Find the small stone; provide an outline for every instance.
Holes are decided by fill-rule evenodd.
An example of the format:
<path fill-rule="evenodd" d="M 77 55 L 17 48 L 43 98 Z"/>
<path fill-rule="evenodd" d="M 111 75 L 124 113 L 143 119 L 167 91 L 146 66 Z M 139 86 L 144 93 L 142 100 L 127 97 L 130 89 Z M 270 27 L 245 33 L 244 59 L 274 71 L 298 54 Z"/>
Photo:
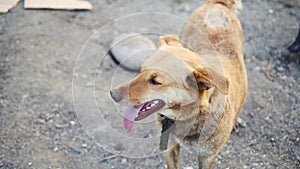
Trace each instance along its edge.
<path fill-rule="evenodd" d="M 32 164 L 32 162 L 30 162 L 29 161 L 28 166 L 31 166 Z"/>
<path fill-rule="evenodd" d="M 184 7 L 185 11 L 190 11 L 191 10 L 190 6 L 186 5 Z"/>
<path fill-rule="evenodd" d="M 270 140 L 272 141 L 270 142 L 275 142 L 275 138 L 272 137 Z"/>
<path fill-rule="evenodd" d="M 275 12 L 271 9 L 269 9 L 269 13 L 272 14 Z"/>
<path fill-rule="evenodd" d="M 4 162 L 0 161 L 0 167 L 3 167 L 5 165 Z"/>
<path fill-rule="evenodd" d="M 68 127 L 68 125 L 66 124 L 55 124 L 55 127 L 59 129 L 62 129 Z M 50 121 L 53 119 L 49 120 Z"/>
<path fill-rule="evenodd" d="M 87 148 L 88 145 L 85 143 L 84 142 L 81 146 L 81 148 Z"/>
<path fill-rule="evenodd" d="M 184 167 L 184 169 L 193 169 L 193 167 L 187 166 L 189 167 Z"/>
<path fill-rule="evenodd" d="M 83 74 L 81 75 L 83 79 L 87 79 L 87 75 Z"/>
<path fill-rule="evenodd" d="M 52 150 L 55 152 L 57 152 L 59 150 L 58 147 L 56 147 Z"/>
<path fill-rule="evenodd" d="M 127 159 L 123 158 L 121 162 L 123 164 L 127 163 Z"/>
<path fill-rule="evenodd" d="M 92 87 L 93 86 L 93 82 L 88 82 L 84 85 L 87 87 Z"/>
<path fill-rule="evenodd" d="M 276 67 L 276 69 L 278 72 L 282 72 L 286 70 L 284 67 L 280 66 Z"/>
<path fill-rule="evenodd" d="M 75 125 L 75 121 L 70 121 L 70 123 L 72 126 Z"/>
<path fill-rule="evenodd" d="M 247 127 L 246 121 L 245 123 L 240 117 L 237 117 L 237 121 L 236 119 L 238 125 L 242 127 Z"/>
<path fill-rule="evenodd" d="M 13 163 L 7 162 L 5 165 L 7 169 L 15 169 L 15 167 Z"/>
<path fill-rule="evenodd" d="M 46 122 L 46 120 L 41 118 L 37 119 L 37 122 L 41 124 L 45 124 Z"/>
<path fill-rule="evenodd" d="M 119 64 L 126 69 L 133 71 L 139 71 L 142 65 L 148 57 L 149 57 L 156 51 L 156 47 L 154 43 L 148 38 L 139 34 L 132 34 L 126 33 L 128 34 L 123 34 L 115 38 L 111 45 L 110 52 L 111 55 L 114 60 L 117 64 Z"/>

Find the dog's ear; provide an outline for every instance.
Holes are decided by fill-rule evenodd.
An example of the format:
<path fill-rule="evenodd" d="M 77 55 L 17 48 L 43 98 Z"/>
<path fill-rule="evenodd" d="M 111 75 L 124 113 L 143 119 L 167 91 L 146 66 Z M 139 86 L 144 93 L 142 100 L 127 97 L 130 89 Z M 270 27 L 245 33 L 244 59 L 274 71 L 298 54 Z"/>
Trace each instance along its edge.
<path fill-rule="evenodd" d="M 212 87 L 216 87 L 221 93 L 227 95 L 228 93 L 229 87 L 229 83 L 228 79 L 224 76 L 208 68 L 203 68 L 201 69 L 192 71 L 196 82 L 198 86 L 199 91 L 207 90 L 208 89 Z"/>
<path fill-rule="evenodd" d="M 166 36 L 160 36 L 160 46 L 162 47 L 166 45 L 169 46 L 176 46 L 181 47 L 181 44 L 178 37 L 174 35 L 168 35 Z"/>

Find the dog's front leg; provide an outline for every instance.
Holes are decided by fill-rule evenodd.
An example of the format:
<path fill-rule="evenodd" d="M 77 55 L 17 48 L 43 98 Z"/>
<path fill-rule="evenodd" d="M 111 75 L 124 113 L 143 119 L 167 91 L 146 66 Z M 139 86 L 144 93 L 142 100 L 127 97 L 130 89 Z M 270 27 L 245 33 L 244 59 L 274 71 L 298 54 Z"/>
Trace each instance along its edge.
<path fill-rule="evenodd" d="M 178 144 L 177 144 L 174 146 L 175 145 L 171 146 L 168 147 L 172 147 L 164 153 L 166 160 L 167 164 L 167 168 L 170 169 L 179 169 L 179 163 L 180 149 L 180 145 Z"/>
<path fill-rule="evenodd" d="M 216 159 L 217 155 L 214 155 L 206 157 L 200 156 L 198 156 L 199 169 L 212 169 L 214 166 L 216 162 Z"/>

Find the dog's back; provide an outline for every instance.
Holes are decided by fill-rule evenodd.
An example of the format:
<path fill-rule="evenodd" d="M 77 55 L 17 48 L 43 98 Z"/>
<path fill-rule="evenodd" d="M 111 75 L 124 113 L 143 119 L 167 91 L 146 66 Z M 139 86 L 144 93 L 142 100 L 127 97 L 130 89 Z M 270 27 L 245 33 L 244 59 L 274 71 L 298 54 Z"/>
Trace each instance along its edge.
<path fill-rule="evenodd" d="M 209 58 L 207 57 L 202 57 L 201 59 L 208 64 L 214 63 L 210 65 L 230 79 L 230 91 L 236 91 L 236 93 L 230 93 L 230 98 L 236 100 L 234 110 L 236 112 L 235 117 L 239 113 L 245 98 L 247 89 L 247 81 L 246 70 L 244 65 L 243 48 L 243 41 L 241 25 L 236 15 L 238 10 L 242 8 L 241 0 L 208 0 L 206 3 L 197 9 L 189 16 L 180 36 L 180 39 L 187 48 L 189 48 L 200 56 L 202 55 L 206 55 L 214 50 L 216 51 L 214 56 Z"/>
<path fill-rule="evenodd" d="M 214 160 L 220 150 L 228 139 L 237 117 L 241 109 L 245 99 L 247 91 L 247 78 L 243 55 L 243 41 L 241 25 L 236 15 L 238 9 L 241 9 L 242 5 L 240 0 L 208 0 L 206 3 L 197 9 L 189 16 L 180 36 L 180 39 L 183 45 L 199 55 L 204 62 L 210 67 L 227 77 L 229 84 L 229 92 L 226 98 L 223 117 L 218 126 L 219 130 L 215 135 L 204 144 L 198 144 L 199 152 L 203 151 L 206 146 L 216 147 L 207 151 L 212 153 L 211 157 L 199 156 L 199 166 L 205 168 L 212 168 L 214 165 Z M 203 132 L 204 128 L 202 128 L 200 134 Z"/>

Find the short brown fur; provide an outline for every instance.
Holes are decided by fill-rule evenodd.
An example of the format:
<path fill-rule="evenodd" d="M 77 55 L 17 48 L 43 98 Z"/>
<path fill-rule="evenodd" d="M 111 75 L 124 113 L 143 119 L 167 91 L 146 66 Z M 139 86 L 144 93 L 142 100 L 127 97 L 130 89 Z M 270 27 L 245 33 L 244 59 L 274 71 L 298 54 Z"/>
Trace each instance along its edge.
<path fill-rule="evenodd" d="M 214 168 L 218 154 L 228 139 L 235 123 L 235 121 L 240 112 L 246 96 L 247 90 L 247 79 L 243 56 L 243 42 L 241 26 L 239 21 L 235 14 L 235 10 L 242 4 L 239 0 L 209 0 L 204 5 L 194 11 L 189 17 L 186 24 L 183 29 L 179 39 L 175 36 L 164 36 L 160 38 L 160 47 L 158 51 L 145 62 L 140 73 L 131 81 L 118 87 L 112 92 L 112 96 L 116 93 L 122 93 L 122 101 L 128 104 L 134 105 L 158 98 L 165 101 L 166 105 L 156 113 L 164 116 L 157 116 L 157 124 L 161 127 L 161 120 L 166 117 L 175 120 L 175 126 L 171 134 L 172 139 L 169 143 L 169 149 L 165 152 L 165 156 L 167 163 L 169 169 L 174 169 L 179 168 L 179 155 L 180 145 L 185 147 L 198 155 L 199 168 L 206 169 Z M 195 40 L 195 30 L 187 25 L 192 24 L 194 28 L 201 31 L 206 38 L 202 38 Z M 210 58 L 217 56 L 219 62 L 219 66 L 209 65 Z M 150 83 L 154 78 L 156 85 Z M 216 68 L 221 65 L 222 71 Z"/>

